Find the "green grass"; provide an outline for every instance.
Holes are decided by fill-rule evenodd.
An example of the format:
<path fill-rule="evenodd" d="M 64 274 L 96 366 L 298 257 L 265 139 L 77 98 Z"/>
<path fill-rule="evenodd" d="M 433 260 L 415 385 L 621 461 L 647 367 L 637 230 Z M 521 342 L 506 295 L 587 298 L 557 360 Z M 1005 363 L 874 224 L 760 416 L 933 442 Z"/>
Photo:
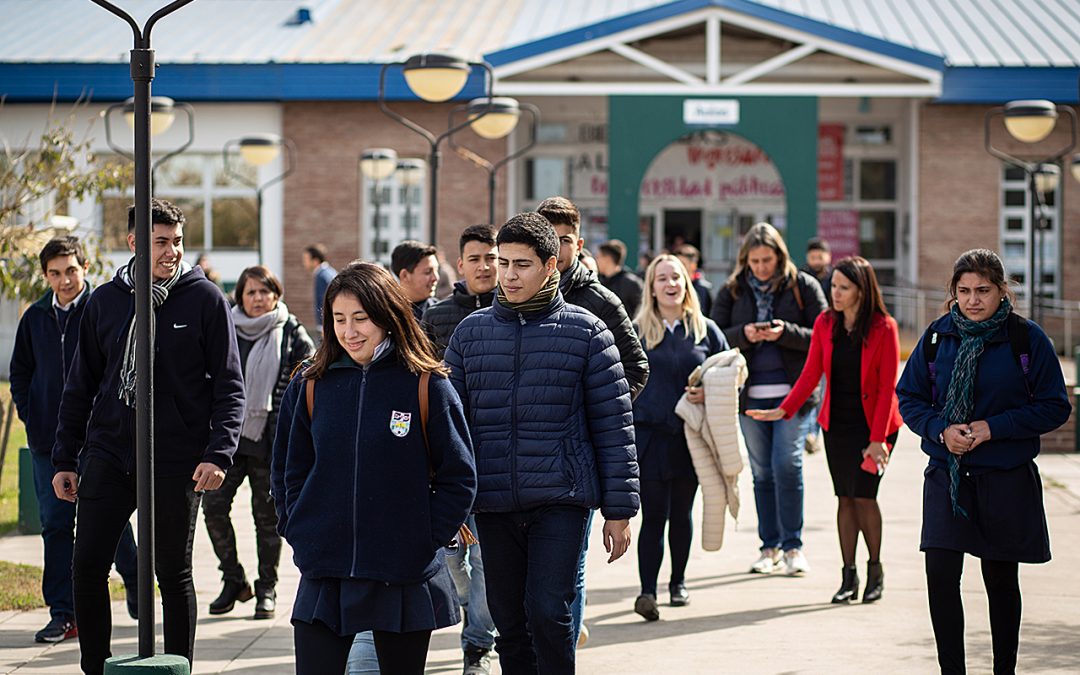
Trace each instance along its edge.
<path fill-rule="evenodd" d="M 42 569 L 36 566 L 16 564 L 0 560 L 0 610 L 27 610 L 45 606 L 41 594 L 41 581 Z"/>
<path fill-rule="evenodd" d="M 18 511 L 19 457 L 19 448 L 26 445 L 26 435 L 24 426 L 12 409 L 13 419 L 12 426 L 0 482 L 0 536 L 14 531 L 17 526 Z M 6 417 L 8 402 L 10 398 L 9 385 L 5 382 L 0 389 L 0 403 Z M 1 435 L 4 427 L 0 427 Z"/>

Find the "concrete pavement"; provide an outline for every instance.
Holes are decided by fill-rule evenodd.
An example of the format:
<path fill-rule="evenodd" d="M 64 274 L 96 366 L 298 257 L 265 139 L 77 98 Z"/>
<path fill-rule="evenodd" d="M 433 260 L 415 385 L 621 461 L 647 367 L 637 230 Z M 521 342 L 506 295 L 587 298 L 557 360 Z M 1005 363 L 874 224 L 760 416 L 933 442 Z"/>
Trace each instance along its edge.
<path fill-rule="evenodd" d="M 577 658 L 581 674 L 635 673 L 931 673 L 937 668 L 918 543 L 921 514 L 921 472 L 926 463 L 914 436 L 904 429 L 879 495 L 885 520 L 883 561 L 886 573 L 885 598 L 875 605 L 832 606 L 828 600 L 839 584 L 841 563 L 835 533 L 835 503 L 823 455 L 807 456 L 805 551 L 813 569 L 805 578 L 747 575 L 758 545 L 749 469 L 740 478 L 744 509 L 739 523 L 729 522 L 723 550 L 705 553 L 696 537 L 687 574 L 692 603 L 683 609 L 662 605 L 660 622 L 646 623 L 631 611 L 638 589 L 635 552 L 608 566 L 598 527 L 594 528 L 589 557 L 587 621 L 592 636 Z M 1046 455 L 1038 460 L 1043 476 L 1054 560 L 1046 565 L 1020 567 L 1025 609 L 1018 671 L 1046 673 L 1080 672 L 1080 558 L 1080 455 Z M 283 556 L 277 619 L 254 622 L 250 601 L 223 617 L 210 617 L 205 610 L 220 588 L 216 561 L 201 521 L 195 546 L 195 578 L 200 610 L 194 673 L 292 674 L 292 635 L 288 619 L 298 577 L 287 548 Z M 33 633 L 48 621 L 47 610 L 0 613 L 0 673 L 78 673 L 78 644 L 74 641 L 53 645 L 34 645 Z M 964 582 L 969 673 L 989 673 L 991 668 L 987 607 L 977 560 L 968 559 Z M 428 660 L 428 673 L 461 672 L 456 628 L 435 633 Z M 242 560 L 251 574 L 255 568 L 253 527 L 245 488 L 234 507 Z M 0 559 L 38 564 L 41 558 L 40 536 L 0 537 Z M 114 604 L 114 654 L 136 652 L 136 628 L 119 602 Z M 860 547 L 860 576 L 864 576 L 865 551 Z M 666 563 L 660 577 L 660 589 L 666 588 Z"/>

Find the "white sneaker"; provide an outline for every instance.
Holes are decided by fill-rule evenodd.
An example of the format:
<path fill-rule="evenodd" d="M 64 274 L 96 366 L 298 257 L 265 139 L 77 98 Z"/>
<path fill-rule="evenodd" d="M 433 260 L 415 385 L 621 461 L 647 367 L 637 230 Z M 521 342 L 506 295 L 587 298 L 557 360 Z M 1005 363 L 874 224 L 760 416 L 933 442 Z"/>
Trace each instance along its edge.
<path fill-rule="evenodd" d="M 775 571 L 783 556 L 782 552 L 778 549 L 772 548 L 761 549 L 760 556 L 750 567 L 750 573 L 761 574 L 770 574 Z"/>
<path fill-rule="evenodd" d="M 786 575 L 793 576 L 803 574 L 810 570 L 809 564 L 801 549 L 791 549 L 783 553 Z"/>

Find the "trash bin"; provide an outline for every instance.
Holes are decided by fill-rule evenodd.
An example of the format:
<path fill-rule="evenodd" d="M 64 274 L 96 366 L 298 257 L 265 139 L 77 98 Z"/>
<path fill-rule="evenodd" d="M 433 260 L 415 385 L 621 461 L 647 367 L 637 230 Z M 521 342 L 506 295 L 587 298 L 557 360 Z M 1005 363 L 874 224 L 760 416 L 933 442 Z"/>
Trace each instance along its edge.
<path fill-rule="evenodd" d="M 23 534 L 40 534 L 42 530 L 39 515 L 39 509 L 34 479 L 33 457 L 30 448 L 24 447 L 19 449 L 19 484 L 18 507 L 18 529 Z"/>

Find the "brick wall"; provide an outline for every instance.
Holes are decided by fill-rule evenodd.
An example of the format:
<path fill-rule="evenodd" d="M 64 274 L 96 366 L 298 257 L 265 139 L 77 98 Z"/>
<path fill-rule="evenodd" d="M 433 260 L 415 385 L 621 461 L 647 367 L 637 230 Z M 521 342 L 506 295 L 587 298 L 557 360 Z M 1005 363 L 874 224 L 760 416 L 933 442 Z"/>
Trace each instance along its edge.
<path fill-rule="evenodd" d="M 360 255 L 361 236 L 358 161 L 362 150 L 373 147 L 391 147 L 402 157 L 428 157 L 430 147 L 423 138 L 385 116 L 374 102 L 292 102 L 283 104 L 283 132 L 297 145 L 296 170 L 285 184 L 282 277 L 290 310 L 308 325 L 312 320 L 312 279 L 301 266 L 301 253 L 306 244 L 321 243 L 328 247 L 330 264 L 338 268 Z M 438 244 L 452 263 L 457 259 L 457 236 L 468 225 L 486 221 L 488 199 L 487 172 L 460 158 L 445 142 L 441 145 L 443 158 L 439 178 L 439 223 Z M 419 103 L 395 103 L 394 109 L 437 134 L 446 129 L 450 106 Z M 505 141 L 485 141 L 467 130 L 460 132 L 460 142 L 488 159 L 500 159 L 505 151 Z M 500 171 L 496 200 L 496 220 L 505 220 L 505 168 Z M 365 231 L 371 223 L 363 223 Z"/>
<path fill-rule="evenodd" d="M 984 150 L 984 117 L 990 106 L 924 105 L 920 113 L 919 160 L 919 268 L 921 272 L 921 285 L 940 288 L 946 284 L 953 262 L 961 252 L 977 246 L 984 246 L 998 250 L 1000 246 L 999 219 L 1001 163 Z M 1072 178 L 1067 165 L 1062 180 L 1064 184 L 1062 246 L 1064 254 L 1063 298 L 1080 300 L 1080 268 L 1069 263 L 1080 249 L 1080 184 Z M 1022 144 L 1010 138 L 998 119 L 994 122 L 992 139 L 995 147 L 1017 155 L 1035 152 L 1049 153 L 1068 143 L 1069 135 L 1066 120 L 1060 120 L 1051 137 L 1035 145 Z"/>

